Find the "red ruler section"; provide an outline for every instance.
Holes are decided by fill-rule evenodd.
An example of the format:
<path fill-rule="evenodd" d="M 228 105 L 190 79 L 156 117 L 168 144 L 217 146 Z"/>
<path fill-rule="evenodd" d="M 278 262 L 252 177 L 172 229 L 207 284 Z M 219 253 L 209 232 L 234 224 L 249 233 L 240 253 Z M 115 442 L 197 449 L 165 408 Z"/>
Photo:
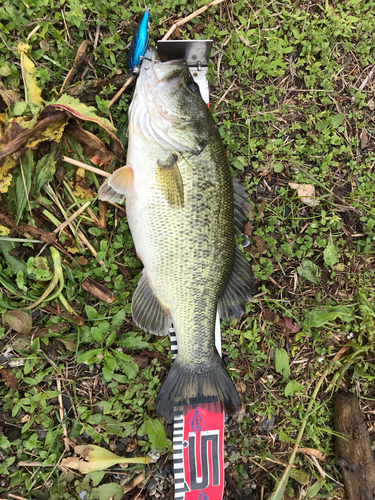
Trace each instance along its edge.
<path fill-rule="evenodd" d="M 221 500 L 223 496 L 224 484 L 224 413 L 222 403 L 218 402 L 204 402 L 202 398 L 198 404 L 190 404 L 195 402 L 191 401 L 183 407 L 179 407 L 180 411 L 175 411 L 173 440 L 174 456 L 175 500 Z"/>

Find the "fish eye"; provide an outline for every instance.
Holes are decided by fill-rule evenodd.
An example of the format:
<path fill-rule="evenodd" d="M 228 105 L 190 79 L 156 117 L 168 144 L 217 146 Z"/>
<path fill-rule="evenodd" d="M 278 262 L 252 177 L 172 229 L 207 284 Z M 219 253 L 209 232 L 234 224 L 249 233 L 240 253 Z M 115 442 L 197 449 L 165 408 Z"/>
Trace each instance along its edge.
<path fill-rule="evenodd" d="M 198 92 L 199 90 L 199 85 L 193 80 L 192 80 L 187 83 L 187 85 L 188 89 L 193 92 Z"/>

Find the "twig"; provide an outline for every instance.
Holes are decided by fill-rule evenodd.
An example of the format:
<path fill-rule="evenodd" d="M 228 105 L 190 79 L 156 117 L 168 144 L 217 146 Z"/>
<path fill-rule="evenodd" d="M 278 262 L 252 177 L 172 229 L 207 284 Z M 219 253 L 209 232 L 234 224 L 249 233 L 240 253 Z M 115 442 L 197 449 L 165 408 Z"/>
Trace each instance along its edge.
<path fill-rule="evenodd" d="M 63 155 L 62 160 L 66 162 L 77 166 L 93 172 L 97 174 L 101 175 L 105 177 L 109 177 L 111 174 L 103 170 L 86 164 L 77 160 L 75 160 L 65 156 L 64 157 Z"/>
<path fill-rule="evenodd" d="M 120 97 L 127 87 L 131 85 L 136 79 L 137 75 L 133 75 L 129 77 L 129 78 L 121 88 L 111 100 L 108 105 L 108 108 L 110 108 L 118 99 Z"/>
<path fill-rule="evenodd" d="M 79 209 L 75 212 L 64 222 L 53 231 L 55 233 L 59 232 L 58 233 L 60 234 L 63 229 L 71 222 L 83 212 L 85 211 L 87 207 L 91 204 L 91 201 L 88 201 Z"/>
<path fill-rule="evenodd" d="M 29 34 L 27 37 L 27 40 L 29 40 L 33 34 L 34 34 L 38 31 L 41 26 L 39 23 Z"/>
<path fill-rule="evenodd" d="M 225 98 L 226 96 L 230 91 L 234 85 L 236 81 L 236 78 L 231 84 L 227 90 L 225 92 L 218 102 L 215 106 L 215 111 L 217 108 Z"/>
<path fill-rule="evenodd" d="M 362 83 L 358 89 L 358 91 L 362 91 L 367 84 L 369 80 L 370 80 L 372 76 L 375 71 L 375 64 L 374 66 Z"/>
<path fill-rule="evenodd" d="M 276 490 L 270 499 L 271 500 L 276 500 L 281 499 L 287 483 L 289 476 L 296 454 L 299 449 L 299 444 L 303 436 L 304 430 L 305 428 L 317 395 L 319 390 L 330 370 L 334 364 L 350 347 L 345 345 L 334 357 L 330 364 L 327 366 L 319 380 L 311 397 L 306 413 L 305 417 L 303 418 L 301 426 L 291 455 L 289 460 L 288 465 L 285 470 Z"/>
<path fill-rule="evenodd" d="M 192 19 L 198 16 L 205 11 L 211 7 L 222 3 L 225 0 L 215 0 L 197 10 L 188 16 L 175 22 L 161 40 L 167 40 L 176 29 L 178 27 L 186 23 Z"/>
<path fill-rule="evenodd" d="M 24 497 L 23 497 L 9 493 L 8 492 L 8 496 L 11 498 L 13 498 L 17 500 L 29 500 L 27 499 Z"/>
<path fill-rule="evenodd" d="M 93 50 L 95 51 L 97 47 L 99 39 L 100 33 L 100 24 L 97 24 L 95 37 L 93 46 Z"/>

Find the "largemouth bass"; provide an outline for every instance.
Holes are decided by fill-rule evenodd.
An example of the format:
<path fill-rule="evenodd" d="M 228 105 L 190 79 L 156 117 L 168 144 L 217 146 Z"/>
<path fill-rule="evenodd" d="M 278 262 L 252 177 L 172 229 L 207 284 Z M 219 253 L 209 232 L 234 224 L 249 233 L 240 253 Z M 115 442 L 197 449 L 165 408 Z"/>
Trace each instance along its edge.
<path fill-rule="evenodd" d="M 125 198 L 128 221 L 138 255 L 144 264 L 143 274 L 133 297 L 132 313 L 135 323 L 143 329 L 158 335 L 166 335 L 172 322 L 174 326 L 178 345 L 178 355 L 159 392 L 156 409 L 159 414 L 168 419 L 173 418 L 174 405 L 183 400 L 199 402 L 199 398 L 216 397 L 223 402 L 226 414 L 233 414 L 241 408 L 240 399 L 214 343 L 216 313 L 218 309 L 222 318 L 238 317 L 244 311 L 244 306 L 252 297 L 254 284 L 250 264 L 236 247 L 234 238 L 241 230 L 246 214 L 248 196 L 238 181 L 232 182 L 225 149 L 211 113 L 204 102 L 184 60 L 160 62 L 156 48 L 148 47 L 141 67 L 129 113 L 129 140 L 126 166 L 116 171 L 100 188 L 99 195 L 102 200 L 121 203 Z"/>

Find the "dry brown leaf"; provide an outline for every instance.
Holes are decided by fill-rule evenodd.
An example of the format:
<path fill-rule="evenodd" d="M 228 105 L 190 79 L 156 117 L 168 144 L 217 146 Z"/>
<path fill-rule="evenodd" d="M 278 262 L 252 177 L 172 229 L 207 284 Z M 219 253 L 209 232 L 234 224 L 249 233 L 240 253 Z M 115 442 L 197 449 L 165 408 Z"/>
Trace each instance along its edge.
<path fill-rule="evenodd" d="M 92 295 L 103 301 L 107 303 L 112 303 L 115 299 L 115 295 L 114 297 L 113 291 L 104 285 L 99 283 L 89 277 L 83 282 L 82 287 L 83 289 Z"/>
<path fill-rule="evenodd" d="M 75 352 L 77 349 L 77 345 L 69 338 L 65 340 L 65 346 L 68 351 Z"/>
<path fill-rule="evenodd" d="M 310 206 L 316 206 L 320 204 L 319 200 L 315 199 L 315 186 L 309 184 L 305 184 L 289 183 L 289 186 L 293 189 L 297 189 L 298 191 L 298 196 L 301 200 L 304 203 Z"/>
<path fill-rule="evenodd" d="M 253 238 L 255 242 L 257 247 L 257 251 L 261 254 L 265 251 L 266 245 L 264 241 L 261 237 L 255 236 L 253 236 Z"/>
<path fill-rule="evenodd" d="M 322 452 L 315 449 L 307 448 L 298 448 L 298 451 L 313 456 L 322 461 L 324 461 L 326 460 L 325 456 Z"/>
<path fill-rule="evenodd" d="M 368 136 L 365 130 L 363 129 L 360 136 L 361 144 L 360 146 L 362 150 L 366 148 L 368 145 Z"/>
<path fill-rule="evenodd" d="M 60 92 L 62 92 L 64 88 L 70 84 L 75 74 L 84 60 L 87 47 L 87 46 L 91 44 L 91 42 L 87 40 L 86 40 L 81 43 L 81 44 L 77 51 L 73 65 L 71 69 L 67 75 L 64 81 L 61 89 Z"/>
<path fill-rule="evenodd" d="M 301 329 L 301 328 L 297 323 L 295 324 L 293 323 L 291 318 L 288 317 L 284 317 L 284 319 L 285 327 L 295 333 L 299 332 Z"/>
<path fill-rule="evenodd" d="M 263 318 L 266 319 L 264 320 L 272 323 L 276 323 L 277 321 L 277 317 L 274 312 L 268 309 L 264 309 L 263 312 Z"/>
<path fill-rule="evenodd" d="M 107 165 L 110 163 L 113 157 L 113 153 L 109 151 L 102 141 L 95 135 L 83 129 L 81 125 L 77 121 L 72 119 L 69 124 L 66 130 L 66 136 L 75 138 L 81 145 L 85 156 L 90 158 L 93 163 L 100 166 Z"/>
<path fill-rule="evenodd" d="M 247 222 L 245 226 L 245 227 L 244 231 L 247 236 L 250 237 L 252 236 L 252 228 L 253 230 L 251 223 Z"/>
<path fill-rule="evenodd" d="M 15 96 L 13 92 L 6 89 L 3 83 L 0 80 L 0 95 L 3 99 L 5 103 L 8 107 L 12 105 L 13 101 L 15 100 Z"/>
<path fill-rule="evenodd" d="M 9 387 L 16 391 L 18 390 L 18 382 L 17 377 L 10 372 L 4 368 L 0 370 L 0 375 L 1 377 Z"/>
<path fill-rule="evenodd" d="M 258 214 L 261 220 L 264 222 L 263 219 L 264 211 L 267 204 L 267 201 L 265 200 L 263 200 L 260 205 Z"/>

